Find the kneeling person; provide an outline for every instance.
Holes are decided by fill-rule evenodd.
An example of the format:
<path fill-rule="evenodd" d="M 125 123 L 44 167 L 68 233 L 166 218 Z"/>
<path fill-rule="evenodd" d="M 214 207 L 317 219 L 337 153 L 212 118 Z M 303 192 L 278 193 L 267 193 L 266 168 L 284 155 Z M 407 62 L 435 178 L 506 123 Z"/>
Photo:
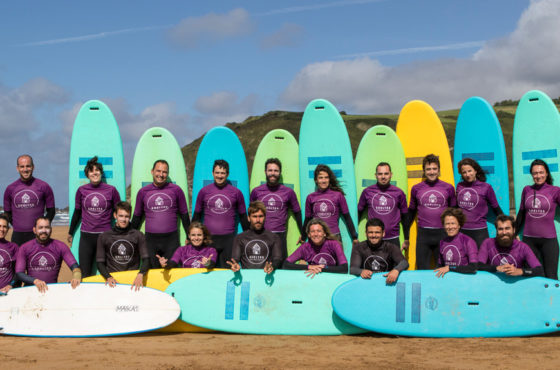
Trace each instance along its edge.
<path fill-rule="evenodd" d="M 177 268 L 212 268 L 216 265 L 218 253 L 214 247 L 212 247 L 212 242 L 210 234 L 207 228 L 201 222 L 195 222 L 190 223 L 187 233 L 188 244 L 180 247 L 175 251 L 172 257 L 169 261 L 165 258 L 157 255 L 161 266 L 166 269 Z"/>
<path fill-rule="evenodd" d="M 118 202 L 115 208 L 114 216 L 116 222 L 112 229 L 101 234 L 98 239 L 97 244 L 97 255 L 96 259 L 99 272 L 105 278 L 108 285 L 113 287 L 119 282 L 109 273 L 116 272 L 134 270 L 141 268 L 135 279 L 131 288 L 138 290 L 143 286 L 143 278 L 150 266 L 150 260 L 144 236 L 141 232 L 131 227 L 130 221 L 131 213 L 131 205 L 127 202 Z"/>

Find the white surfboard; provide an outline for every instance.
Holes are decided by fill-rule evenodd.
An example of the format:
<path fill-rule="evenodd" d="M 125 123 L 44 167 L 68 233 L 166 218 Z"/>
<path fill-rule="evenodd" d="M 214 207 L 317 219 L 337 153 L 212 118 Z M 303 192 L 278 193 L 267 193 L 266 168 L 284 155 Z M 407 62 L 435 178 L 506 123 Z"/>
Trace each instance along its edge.
<path fill-rule="evenodd" d="M 148 331 L 164 327 L 174 322 L 180 314 L 180 307 L 173 297 L 158 290 L 144 287 L 139 291 L 132 290 L 130 285 L 118 285 L 112 288 L 102 283 L 83 283 L 73 290 L 68 282 L 59 284 L 49 284 L 47 293 L 40 293 L 35 286 L 26 287 L 10 290 L 7 295 L 0 296 L 0 333 L 12 335 L 47 337 L 85 337 L 122 335 Z"/>

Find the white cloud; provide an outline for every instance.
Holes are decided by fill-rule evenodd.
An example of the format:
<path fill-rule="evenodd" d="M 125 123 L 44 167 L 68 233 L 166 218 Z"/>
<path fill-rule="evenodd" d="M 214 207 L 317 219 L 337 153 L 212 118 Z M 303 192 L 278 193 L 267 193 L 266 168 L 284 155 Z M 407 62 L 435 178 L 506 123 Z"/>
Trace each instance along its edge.
<path fill-rule="evenodd" d="M 259 100 L 256 94 L 251 94 L 240 100 L 236 93 L 225 91 L 220 91 L 207 96 L 198 97 L 193 107 L 204 116 L 196 118 L 204 124 L 205 129 L 216 125 L 231 122 L 240 122 L 249 116 L 255 113 L 259 104 Z"/>
<path fill-rule="evenodd" d="M 299 44 L 302 38 L 305 29 L 301 26 L 296 24 L 286 23 L 280 29 L 273 33 L 261 39 L 260 46 L 263 49 L 267 49 L 277 47 L 288 47 L 295 46 Z"/>

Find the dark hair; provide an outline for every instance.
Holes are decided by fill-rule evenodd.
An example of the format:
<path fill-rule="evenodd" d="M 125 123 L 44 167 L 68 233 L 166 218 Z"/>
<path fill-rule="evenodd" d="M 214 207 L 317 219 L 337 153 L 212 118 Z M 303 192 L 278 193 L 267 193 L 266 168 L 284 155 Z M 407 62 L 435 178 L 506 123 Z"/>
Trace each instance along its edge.
<path fill-rule="evenodd" d="M 530 168 L 530 172 L 532 175 L 532 170 L 534 166 L 539 165 L 543 166 L 545 169 L 547 175 L 546 182 L 547 184 L 552 185 L 553 185 L 553 179 L 548 166 L 546 162 L 541 159 L 536 159 L 531 163 Z"/>
<path fill-rule="evenodd" d="M 429 164 L 433 163 L 437 164 L 439 170 L 441 168 L 440 164 L 439 157 L 433 154 L 428 154 L 423 158 L 422 165 L 423 170 L 425 170 L 426 165 Z"/>
<path fill-rule="evenodd" d="M 266 216 L 266 209 L 265 204 L 261 201 L 254 201 L 250 203 L 247 212 L 247 214 L 250 215 L 259 211 L 262 211 L 265 216 Z"/>
<path fill-rule="evenodd" d="M 309 235 L 310 230 L 311 226 L 315 225 L 319 225 L 322 227 L 323 231 L 326 235 L 325 239 L 330 240 L 337 240 L 336 238 L 331 232 L 326 222 L 319 218 L 312 218 L 308 223 L 306 227 L 306 234 Z"/>
<path fill-rule="evenodd" d="M 497 230 L 498 221 L 499 222 L 503 223 L 508 221 L 511 222 L 513 228 L 515 231 L 515 220 L 512 216 L 504 214 L 499 214 L 501 215 L 496 216 L 495 222 L 495 226 Z"/>
<path fill-rule="evenodd" d="M 314 173 L 314 180 L 317 185 L 317 179 L 320 172 L 325 172 L 328 174 L 329 178 L 329 189 L 334 190 L 332 191 L 337 191 L 345 195 L 345 194 L 332 170 L 331 170 L 329 166 L 322 164 L 320 164 L 316 166 Z"/>
<path fill-rule="evenodd" d="M 167 161 L 163 159 L 159 159 L 155 161 L 153 165 L 152 170 L 154 170 L 157 164 L 160 163 L 165 164 L 167 167 L 169 171 L 169 165 Z"/>
<path fill-rule="evenodd" d="M 45 220 L 49 222 L 49 226 L 51 225 L 51 221 L 48 217 L 44 216 L 42 216 L 38 217 L 35 221 L 35 227 L 36 227 L 39 220 Z"/>
<path fill-rule="evenodd" d="M 467 165 L 471 166 L 474 170 L 476 173 L 476 178 L 477 180 L 482 182 L 486 182 L 486 174 L 485 172 L 477 161 L 471 158 L 465 158 L 458 162 L 458 171 L 460 176 L 462 177 L 462 166 Z"/>
<path fill-rule="evenodd" d="M 131 216 L 132 212 L 132 208 L 130 203 L 125 201 L 119 201 L 115 206 L 115 212 L 118 212 L 118 210 L 123 210 L 130 214 Z"/>
<path fill-rule="evenodd" d="M 225 169 L 227 174 L 229 174 L 229 163 L 226 161 L 222 159 L 217 159 L 219 160 L 215 160 L 213 166 L 213 172 L 216 167 L 220 167 Z"/>
<path fill-rule="evenodd" d="M 440 217 L 442 225 L 444 225 L 444 223 L 445 217 L 450 216 L 456 218 L 461 228 L 464 225 L 466 221 L 466 217 L 462 210 L 459 208 L 451 208 L 451 207 L 444 210 Z"/>
<path fill-rule="evenodd" d="M 94 156 L 94 157 L 88 160 L 84 169 L 84 173 L 87 179 L 89 172 L 90 172 L 94 170 L 96 168 L 101 172 L 101 176 L 103 176 L 104 172 L 102 163 L 99 162 L 97 156 Z"/>
<path fill-rule="evenodd" d="M 210 233 L 206 226 L 200 222 L 196 221 L 191 223 L 190 224 L 187 230 L 187 240 L 192 229 L 197 228 L 201 229 L 203 233 L 203 245 L 207 246 L 212 244 L 211 234 Z M 190 238 L 189 241 L 190 243 Z"/>
<path fill-rule="evenodd" d="M 385 229 L 385 226 L 382 220 L 377 218 L 372 218 L 367 221 L 365 229 L 367 233 L 367 231 L 368 227 L 372 226 L 377 227 L 381 227 L 382 231 L 386 230 Z"/>
<path fill-rule="evenodd" d="M 2 213 L 1 215 L 0 213 L 0 218 L 1 220 L 5 220 L 7 224 L 7 225 L 9 229 L 10 224 L 10 221 L 8 216 L 4 213 Z"/>
<path fill-rule="evenodd" d="M 377 173 L 377 169 L 381 166 L 388 166 L 389 168 L 390 173 L 392 170 L 390 164 L 387 162 L 379 162 L 376 167 L 376 171 Z"/>
<path fill-rule="evenodd" d="M 282 165 L 281 161 L 277 158 L 270 158 L 266 160 L 265 165 L 265 171 L 266 171 L 268 164 L 276 164 L 279 168 L 280 172 L 282 172 Z"/>

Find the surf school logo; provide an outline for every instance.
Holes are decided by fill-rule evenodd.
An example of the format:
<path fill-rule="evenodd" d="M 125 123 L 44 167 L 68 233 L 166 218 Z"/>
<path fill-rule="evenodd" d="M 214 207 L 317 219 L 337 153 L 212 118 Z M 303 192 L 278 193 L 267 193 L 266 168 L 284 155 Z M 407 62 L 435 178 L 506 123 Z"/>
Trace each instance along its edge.
<path fill-rule="evenodd" d="M 453 266 L 457 266 L 461 265 L 461 263 L 462 259 L 461 254 L 457 246 L 453 245 L 446 245 L 443 249 L 442 253 L 444 257 L 445 263 L 446 265 Z"/>
<path fill-rule="evenodd" d="M 222 194 L 218 194 L 208 198 L 207 205 L 211 212 L 215 214 L 223 214 L 227 212 L 232 208 L 232 204 L 229 198 Z"/>
<path fill-rule="evenodd" d="M 336 208 L 334 204 L 331 200 L 327 199 L 320 199 L 314 203 L 313 207 L 313 211 L 316 216 L 322 219 L 325 219 L 330 217 L 334 215 L 335 213 Z"/>
<path fill-rule="evenodd" d="M 525 202 L 525 207 L 529 215 L 534 218 L 541 218 L 546 216 L 550 210 L 551 206 L 549 200 L 544 196 L 538 193 L 536 198 L 532 195 L 528 196 Z"/>
<path fill-rule="evenodd" d="M 11 269 L 11 265 L 12 259 L 8 252 L 4 250 L 0 250 L 0 277 L 3 277 L 10 273 Z"/>
<path fill-rule="evenodd" d="M 479 201 L 479 196 L 477 192 L 471 189 L 468 189 L 464 188 L 459 191 L 458 196 L 458 201 L 460 208 L 468 210 L 470 210 L 474 209 L 477 205 Z"/>
<path fill-rule="evenodd" d="M 46 272 L 51 271 L 58 270 L 60 266 L 57 262 L 56 258 L 52 254 L 48 252 L 39 252 L 31 257 L 29 265 L 29 270 Z"/>
<path fill-rule="evenodd" d="M 262 240 L 256 239 L 251 241 L 245 245 L 245 254 L 249 262 L 253 264 L 261 264 L 266 261 L 269 255 L 269 248 L 266 242 Z"/>
<path fill-rule="evenodd" d="M 265 205 L 266 207 L 267 213 L 275 213 L 282 210 L 284 207 L 284 202 L 283 202 L 281 197 L 275 194 L 268 194 L 263 197 L 262 201 Z"/>
<path fill-rule="evenodd" d="M 378 214 L 385 215 L 391 213 L 395 209 L 396 201 L 391 195 L 382 193 L 377 193 L 372 197 L 371 202 L 371 207 L 374 212 Z"/>
<path fill-rule="evenodd" d="M 326 253 L 318 253 L 318 254 L 314 256 L 312 260 L 312 264 L 330 266 L 334 266 L 336 265 L 336 261 L 330 254 Z"/>
<path fill-rule="evenodd" d="M 132 244 L 128 240 L 120 239 L 113 243 L 109 249 L 109 253 L 111 257 L 116 263 L 121 264 L 125 264 L 129 263 L 132 259 L 134 255 L 134 248 Z"/>
<path fill-rule="evenodd" d="M 517 261 L 516 260 L 511 254 L 507 253 L 499 253 L 492 258 L 491 263 L 491 264 L 495 266 L 499 266 L 507 264 L 510 264 L 516 267 L 518 267 Z"/>
<path fill-rule="evenodd" d="M 423 194 L 420 200 L 420 203 L 425 207 L 431 209 L 437 209 L 442 208 L 445 204 L 445 198 L 442 193 L 436 190 L 429 190 Z"/>
<path fill-rule="evenodd" d="M 186 268 L 200 268 L 204 267 L 201 262 L 202 258 L 203 258 L 207 257 L 202 255 L 198 255 L 189 258 L 183 262 L 183 267 Z"/>
<path fill-rule="evenodd" d="M 26 189 L 16 193 L 14 197 L 14 204 L 15 208 L 22 209 L 28 209 L 33 208 L 38 206 L 39 202 L 39 198 L 37 194 L 33 191 L 28 189 Z"/>
<path fill-rule="evenodd" d="M 173 205 L 173 201 L 170 196 L 162 192 L 158 192 L 151 195 L 148 199 L 146 203 L 148 209 L 154 212 L 163 212 L 169 210 Z"/>
<path fill-rule="evenodd" d="M 87 195 L 83 201 L 83 208 L 89 213 L 94 215 L 98 215 L 102 213 L 107 210 L 108 206 L 108 202 L 106 198 L 101 193 L 95 192 Z"/>
<path fill-rule="evenodd" d="M 387 271 L 389 266 L 387 261 L 383 258 L 381 256 L 373 255 L 367 258 L 364 263 L 364 268 L 376 272 Z"/>

